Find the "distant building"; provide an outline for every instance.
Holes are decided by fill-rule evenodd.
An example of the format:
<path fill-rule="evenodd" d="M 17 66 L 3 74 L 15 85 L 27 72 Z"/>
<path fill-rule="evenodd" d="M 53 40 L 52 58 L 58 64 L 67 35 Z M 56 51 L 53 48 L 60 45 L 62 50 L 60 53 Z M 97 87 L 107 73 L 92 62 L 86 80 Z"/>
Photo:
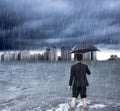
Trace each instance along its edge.
<path fill-rule="evenodd" d="M 83 53 L 83 60 L 91 60 L 91 52 L 86 52 L 88 53 Z"/>
<path fill-rule="evenodd" d="M 4 61 L 4 54 L 1 54 L 1 61 Z"/>
<path fill-rule="evenodd" d="M 21 59 L 21 53 L 19 51 L 18 56 L 18 61 L 22 60 Z"/>
<path fill-rule="evenodd" d="M 9 61 L 9 52 L 4 52 L 3 57 L 4 62 L 5 61 Z"/>
<path fill-rule="evenodd" d="M 38 62 L 41 58 L 41 55 L 42 54 L 38 53 Z"/>
<path fill-rule="evenodd" d="M 38 54 L 34 54 L 35 61 L 38 61 Z"/>
<path fill-rule="evenodd" d="M 91 60 L 97 60 L 97 56 L 96 51 L 91 51 Z"/>
<path fill-rule="evenodd" d="M 15 59 L 15 54 L 13 53 L 9 53 L 9 61 L 14 61 Z"/>
<path fill-rule="evenodd" d="M 38 56 L 38 60 L 40 61 L 43 60 L 41 61 L 46 60 L 44 58 L 44 54 L 40 54 L 39 52 Z"/>
<path fill-rule="evenodd" d="M 41 56 L 43 60 L 48 60 L 46 59 L 47 57 L 46 52 L 44 52 Z"/>
<path fill-rule="evenodd" d="M 15 55 L 15 60 L 18 60 L 18 54 L 20 53 L 16 52 L 14 53 Z"/>
<path fill-rule="evenodd" d="M 38 53 L 37 55 L 36 53 L 32 55 L 32 60 L 37 61 L 38 61 Z"/>
<path fill-rule="evenodd" d="M 65 47 L 62 47 L 61 50 L 61 60 L 63 61 L 67 61 L 71 60 L 71 54 L 69 53 L 70 49 Z"/>
<path fill-rule="evenodd" d="M 49 60 L 52 61 L 57 61 L 57 54 L 56 47 L 51 47 L 49 53 Z"/>
<path fill-rule="evenodd" d="M 83 53 L 83 60 L 97 60 L 96 53 L 95 51 L 89 51 L 91 52 Z"/>
<path fill-rule="evenodd" d="M 30 60 L 33 61 L 33 55 L 30 55 Z"/>
<path fill-rule="evenodd" d="M 57 52 L 56 47 L 52 46 L 54 47 L 47 48 L 45 53 L 44 54 L 45 60 L 53 61 L 57 61 Z"/>
<path fill-rule="evenodd" d="M 7 51 L 2 54 L 1 55 L 1 61 L 13 61 L 18 60 L 18 53 L 16 52 Z"/>
<path fill-rule="evenodd" d="M 50 48 L 47 48 L 45 54 L 44 52 L 45 60 L 49 60 Z"/>
<path fill-rule="evenodd" d="M 30 60 L 30 52 L 28 51 L 21 51 L 18 55 L 18 60 Z"/>

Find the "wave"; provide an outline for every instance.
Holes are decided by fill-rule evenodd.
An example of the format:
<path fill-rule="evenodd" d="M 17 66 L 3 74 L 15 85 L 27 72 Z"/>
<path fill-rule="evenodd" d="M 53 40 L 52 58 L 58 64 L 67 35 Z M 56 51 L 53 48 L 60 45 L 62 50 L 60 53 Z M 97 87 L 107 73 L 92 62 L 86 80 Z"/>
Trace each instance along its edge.
<path fill-rule="evenodd" d="M 90 100 L 86 103 L 88 103 L 88 109 L 90 109 L 85 111 L 95 111 L 93 110 L 97 111 L 96 110 L 102 111 L 106 111 L 108 109 L 110 111 L 114 111 L 115 108 L 116 110 L 117 111 L 118 108 L 118 111 L 120 110 L 120 102 L 116 102 L 118 101 L 114 102 L 108 101 L 110 102 L 106 101 L 107 102 L 103 101 L 96 101 Z M 70 103 L 62 103 L 58 105 L 55 107 L 51 107 L 53 108 L 46 110 L 49 111 L 71 111 L 70 108 L 71 110 L 70 105 Z M 81 101 L 77 101 L 76 108 L 74 111 L 81 111 L 83 109 L 82 106 L 82 102 Z"/>
<path fill-rule="evenodd" d="M 29 95 L 25 96 L 21 96 L 7 101 L 2 102 L 0 105 L 0 111 L 18 111 L 16 110 L 25 111 L 71 111 L 70 103 L 71 99 L 72 98 L 65 98 L 57 97 L 53 99 L 55 101 L 48 103 L 47 103 L 44 101 L 41 102 L 41 104 L 45 104 L 45 107 L 41 106 L 40 103 L 35 103 L 35 105 L 31 102 L 31 106 L 33 105 L 34 106 L 30 108 L 28 105 L 30 105 L 30 104 L 24 103 L 26 102 L 22 99 L 25 98 L 26 98 L 27 102 L 28 100 L 28 99 Z M 120 102 L 115 100 L 116 101 L 108 100 L 88 100 L 87 105 L 88 103 L 88 110 L 85 111 L 120 111 Z M 81 100 L 77 100 L 76 107 L 77 108 L 73 111 L 84 111 L 84 109 L 83 109 Z M 57 103 L 58 99 L 63 99 L 61 100 L 65 99 L 65 101 L 60 101 L 62 102 Z M 20 100 L 20 104 L 18 105 L 17 106 L 18 100 Z M 22 107 L 22 103 L 24 104 Z M 15 103 L 14 104 L 14 105 L 11 104 Z M 4 107 L 1 106 L 3 105 Z"/>

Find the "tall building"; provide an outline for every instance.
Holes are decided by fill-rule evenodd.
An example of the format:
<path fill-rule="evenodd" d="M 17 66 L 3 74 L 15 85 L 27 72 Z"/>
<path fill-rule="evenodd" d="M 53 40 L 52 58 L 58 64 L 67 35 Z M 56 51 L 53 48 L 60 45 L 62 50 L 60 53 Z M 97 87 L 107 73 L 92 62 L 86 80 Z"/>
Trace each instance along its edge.
<path fill-rule="evenodd" d="M 1 54 L 1 61 L 4 61 L 4 54 Z"/>
<path fill-rule="evenodd" d="M 49 60 L 49 58 L 50 48 L 47 48 L 45 54 L 44 52 L 45 60 Z"/>
<path fill-rule="evenodd" d="M 71 54 L 69 53 L 70 49 L 68 48 L 62 47 L 61 50 L 61 60 L 63 61 L 67 61 L 71 60 Z"/>
<path fill-rule="evenodd" d="M 91 60 L 91 52 L 86 52 L 88 53 L 83 53 L 83 60 Z"/>
<path fill-rule="evenodd" d="M 20 53 L 16 52 L 14 53 L 15 55 L 15 60 L 18 60 L 18 54 Z"/>
<path fill-rule="evenodd" d="M 43 56 L 45 56 L 45 60 L 53 61 L 57 61 L 57 51 L 55 46 L 49 48 L 48 49 L 47 47 L 45 55 Z"/>
<path fill-rule="evenodd" d="M 5 61 L 9 61 L 9 52 L 4 52 L 3 57 L 4 62 Z"/>
<path fill-rule="evenodd" d="M 19 52 L 18 55 L 18 61 L 22 60 L 21 59 L 21 52 Z"/>
<path fill-rule="evenodd" d="M 49 53 L 49 60 L 52 61 L 57 61 L 57 54 L 56 47 L 51 47 Z"/>
<path fill-rule="evenodd" d="M 91 60 L 97 60 L 97 55 L 95 51 L 91 51 Z"/>

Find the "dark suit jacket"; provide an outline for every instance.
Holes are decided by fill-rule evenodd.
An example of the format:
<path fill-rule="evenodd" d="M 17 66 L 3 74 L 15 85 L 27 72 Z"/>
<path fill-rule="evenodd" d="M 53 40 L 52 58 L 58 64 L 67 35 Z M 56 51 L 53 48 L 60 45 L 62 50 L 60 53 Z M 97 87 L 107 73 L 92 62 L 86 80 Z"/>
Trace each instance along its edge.
<path fill-rule="evenodd" d="M 81 63 L 77 63 L 77 64 L 71 66 L 71 71 L 70 72 L 71 74 L 70 75 L 69 86 L 74 86 L 71 88 L 75 89 L 73 88 L 80 87 L 80 86 L 83 87 L 89 86 L 88 79 L 87 81 L 86 72 L 89 76 L 91 73 L 87 65 Z"/>

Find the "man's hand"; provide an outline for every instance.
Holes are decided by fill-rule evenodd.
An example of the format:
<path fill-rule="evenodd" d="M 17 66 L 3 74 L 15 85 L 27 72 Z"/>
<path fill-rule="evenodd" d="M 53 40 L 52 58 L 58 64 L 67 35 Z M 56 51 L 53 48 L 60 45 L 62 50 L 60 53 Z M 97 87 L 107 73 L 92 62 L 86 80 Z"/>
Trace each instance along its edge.
<path fill-rule="evenodd" d="M 73 86 L 68 86 L 68 90 L 71 91 L 72 87 Z"/>

